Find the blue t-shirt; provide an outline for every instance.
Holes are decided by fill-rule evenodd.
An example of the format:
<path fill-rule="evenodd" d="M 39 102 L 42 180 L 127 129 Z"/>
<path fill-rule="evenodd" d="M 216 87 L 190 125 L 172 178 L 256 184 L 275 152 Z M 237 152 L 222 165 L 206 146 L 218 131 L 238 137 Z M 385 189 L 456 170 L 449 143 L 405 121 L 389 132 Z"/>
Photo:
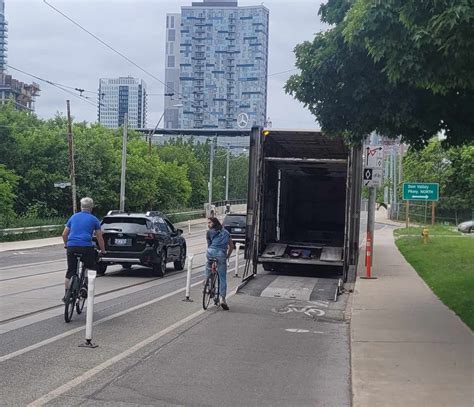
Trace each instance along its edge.
<path fill-rule="evenodd" d="M 70 230 L 68 237 L 67 246 L 73 246 L 88 247 L 93 246 L 92 239 L 93 232 L 96 230 L 100 230 L 100 223 L 98 219 L 94 216 L 88 212 L 79 212 L 75 214 L 67 221 L 66 225 Z"/>
<path fill-rule="evenodd" d="M 225 229 L 216 230 L 211 228 L 207 233 L 208 248 L 211 249 L 223 250 L 226 251 L 229 242 L 230 236 L 229 232 Z"/>

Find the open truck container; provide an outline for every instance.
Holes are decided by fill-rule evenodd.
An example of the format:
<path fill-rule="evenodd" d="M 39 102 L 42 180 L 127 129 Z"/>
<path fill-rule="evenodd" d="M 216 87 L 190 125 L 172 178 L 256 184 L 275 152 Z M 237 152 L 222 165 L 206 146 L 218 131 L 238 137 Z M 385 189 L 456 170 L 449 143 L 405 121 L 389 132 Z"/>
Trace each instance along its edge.
<path fill-rule="evenodd" d="M 246 256 L 249 261 L 244 275 L 245 279 L 255 274 L 259 263 L 267 270 L 292 269 L 302 266 L 329 267 L 340 271 L 344 281 L 351 281 L 355 279 L 359 248 L 360 202 L 362 162 L 361 148 L 349 148 L 341 138 L 328 138 L 318 131 L 261 129 L 253 128 L 251 132 L 250 149 L 248 209 L 247 216 L 247 237 Z"/>

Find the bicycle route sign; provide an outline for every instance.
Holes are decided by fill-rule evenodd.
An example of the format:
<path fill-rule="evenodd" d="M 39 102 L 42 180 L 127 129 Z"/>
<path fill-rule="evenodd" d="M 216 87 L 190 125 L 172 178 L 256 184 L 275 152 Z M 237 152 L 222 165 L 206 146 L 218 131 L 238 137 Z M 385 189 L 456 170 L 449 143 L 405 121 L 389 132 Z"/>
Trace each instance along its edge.
<path fill-rule="evenodd" d="M 403 183 L 403 200 L 426 201 L 439 201 L 439 183 Z"/>

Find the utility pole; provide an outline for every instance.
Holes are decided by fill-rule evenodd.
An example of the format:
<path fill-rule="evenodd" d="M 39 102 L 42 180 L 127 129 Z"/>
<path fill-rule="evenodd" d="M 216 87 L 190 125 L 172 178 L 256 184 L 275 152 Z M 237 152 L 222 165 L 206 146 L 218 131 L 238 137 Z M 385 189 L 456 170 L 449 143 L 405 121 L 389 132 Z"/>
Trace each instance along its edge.
<path fill-rule="evenodd" d="M 230 157 L 230 147 L 228 144 L 227 148 L 226 167 L 226 180 L 225 199 L 226 203 L 228 202 L 229 198 L 229 175 Z"/>
<path fill-rule="evenodd" d="M 392 181 L 393 183 L 393 206 L 391 212 L 391 219 L 394 219 L 397 209 L 397 161 L 397 157 L 395 151 L 393 147 L 392 152 L 393 172 L 392 171 L 393 177 Z"/>
<path fill-rule="evenodd" d="M 70 112 L 70 102 L 71 101 L 67 100 L 67 107 L 68 129 L 68 151 L 69 167 L 71 186 L 72 199 L 73 213 L 76 213 L 77 209 L 76 194 L 75 171 L 74 148 L 72 128 L 72 120 Z"/>
<path fill-rule="evenodd" d="M 123 212 L 125 209 L 125 184 L 126 166 L 127 144 L 128 120 L 128 114 L 126 113 L 124 114 L 123 129 L 123 134 L 122 157 L 121 175 L 120 196 L 120 205 L 119 209 Z"/>
<path fill-rule="evenodd" d="M 209 177 L 208 190 L 209 194 L 208 199 L 208 205 L 209 217 L 210 215 L 210 210 L 212 202 L 213 182 L 213 176 L 214 156 L 215 142 L 217 142 L 217 138 L 214 138 L 211 143 L 210 146 L 210 170 Z"/>

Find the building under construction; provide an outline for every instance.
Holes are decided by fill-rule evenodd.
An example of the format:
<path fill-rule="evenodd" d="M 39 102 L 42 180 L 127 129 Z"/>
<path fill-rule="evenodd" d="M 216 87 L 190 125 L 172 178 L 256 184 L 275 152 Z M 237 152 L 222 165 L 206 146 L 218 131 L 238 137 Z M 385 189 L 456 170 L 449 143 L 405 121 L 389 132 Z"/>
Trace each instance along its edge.
<path fill-rule="evenodd" d="M 16 108 L 24 110 L 34 111 L 35 97 L 39 95 L 40 88 L 38 83 L 34 83 L 28 84 L 15 79 L 10 75 L 5 72 L 0 72 L 0 103 L 4 104 L 7 102 L 12 101 Z"/>
<path fill-rule="evenodd" d="M 3 104 L 9 101 L 13 102 L 16 108 L 32 111 L 34 110 L 35 97 L 39 95 L 40 89 L 38 83 L 27 84 L 12 78 L 12 76 L 6 73 L 7 63 L 7 52 L 8 24 L 5 18 L 5 7 L 4 0 L 0 0 L 0 103 Z"/>

